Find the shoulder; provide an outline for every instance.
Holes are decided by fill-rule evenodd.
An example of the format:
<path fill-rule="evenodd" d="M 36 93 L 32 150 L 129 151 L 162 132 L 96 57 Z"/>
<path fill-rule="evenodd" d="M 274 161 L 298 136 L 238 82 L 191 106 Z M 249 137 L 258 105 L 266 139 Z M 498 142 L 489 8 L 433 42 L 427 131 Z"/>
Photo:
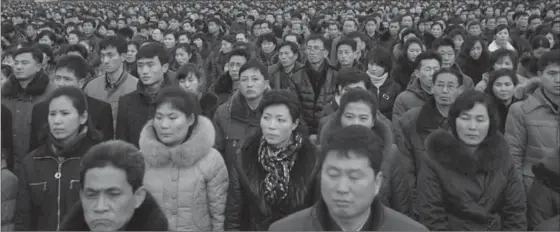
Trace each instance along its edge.
<path fill-rule="evenodd" d="M 385 213 L 385 220 L 381 230 L 396 231 L 429 231 L 425 226 L 403 214 L 394 210 L 389 208 L 383 205 Z"/>
<path fill-rule="evenodd" d="M 412 121 L 418 118 L 418 114 L 419 115 L 422 108 L 423 107 L 414 107 L 405 112 L 401 118 L 402 121 Z"/>
<path fill-rule="evenodd" d="M 311 226 L 305 226 L 311 224 L 312 219 L 311 218 L 311 213 L 313 206 L 308 208 L 304 209 L 289 215 L 271 224 L 268 231 L 293 231 L 304 230 Z"/>
<path fill-rule="evenodd" d="M 105 83 L 105 78 L 104 76 L 100 76 L 98 77 L 97 77 L 88 82 L 84 89 L 86 91 L 94 89 Z"/>

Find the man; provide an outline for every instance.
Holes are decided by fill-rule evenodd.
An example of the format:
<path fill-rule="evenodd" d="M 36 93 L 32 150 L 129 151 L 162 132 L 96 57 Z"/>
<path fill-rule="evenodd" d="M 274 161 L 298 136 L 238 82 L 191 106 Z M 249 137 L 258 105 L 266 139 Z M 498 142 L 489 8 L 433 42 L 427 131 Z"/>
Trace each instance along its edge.
<path fill-rule="evenodd" d="M 358 44 L 355 40 L 351 39 L 345 39 L 340 41 L 337 45 L 336 49 L 337 53 L 337 58 L 339 69 L 344 68 L 354 68 L 361 71 L 365 71 L 364 66 L 358 61 L 360 53 L 358 50 Z"/>
<path fill-rule="evenodd" d="M 97 47 L 101 41 L 101 39 L 95 35 L 96 25 L 96 21 L 92 19 L 87 19 L 83 21 L 82 26 L 82 31 L 84 34 L 84 39 L 89 40 L 93 47 Z"/>
<path fill-rule="evenodd" d="M 116 138 L 129 142 L 138 146 L 139 138 L 140 133 L 145 124 L 149 119 L 152 110 L 152 104 L 160 90 L 164 87 L 173 85 L 177 82 L 167 73 L 169 66 L 169 55 L 165 47 L 159 43 L 150 43 L 140 47 L 136 55 L 138 75 L 140 80 L 136 90 L 123 96 L 119 99 L 116 128 Z"/>
<path fill-rule="evenodd" d="M 423 143 L 430 134 L 438 129 L 447 129 L 447 119 L 450 107 L 458 95 L 462 92 L 464 88 L 462 75 L 455 70 L 447 69 L 442 69 L 433 75 L 433 87 L 431 88 L 433 95 L 423 106 L 414 108 L 406 112 L 396 123 L 394 128 L 396 145 L 400 154 L 395 156 L 397 160 L 393 163 L 392 167 L 388 169 L 392 172 L 385 175 L 389 179 L 382 188 L 383 192 L 382 196 L 385 203 L 390 207 L 417 220 L 418 216 L 415 209 L 416 191 L 416 183 L 420 167 L 426 154 L 426 150 Z"/>
<path fill-rule="evenodd" d="M 456 62 L 456 54 L 454 43 L 452 39 L 445 37 L 440 39 L 436 39 L 432 44 L 433 48 L 441 56 L 442 60 L 441 67 L 444 68 L 452 69 L 460 73 L 463 79 L 462 82 L 465 89 L 474 89 L 474 83 L 472 78 L 464 74 L 461 69 Z"/>
<path fill-rule="evenodd" d="M 394 125 L 404 113 L 413 108 L 422 106 L 432 95 L 431 91 L 433 74 L 441 68 L 442 60 L 440 55 L 434 51 L 426 51 L 417 56 L 414 66 L 415 66 L 415 70 L 413 74 L 417 78 L 411 78 L 412 82 L 409 85 L 406 90 L 400 93 L 395 100 L 392 119 Z"/>
<path fill-rule="evenodd" d="M 92 147 L 83 157 L 80 175 L 80 201 L 74 205 L 63 221 L 60 230 L 65 231 L 168 231 L 168 222 L 164 213 L 152 195 L 142 185 L 146 167 L 143 157 L 139 150 L 132 145 L 121 141 L 108 141 Z"/>
<path fill-rule="evenodd" d="M 218 96 L 220 104 L 225 103 L 239 87 L 239 69 L 250 59 L 250 55 L 247 49 L 237 49 L 230 52 L 227 61 L 224 65 L 224 74 L 218 78 L 215 82 L 210 84 L 209 90 Z"/>
<path fill-rule="evenodd" d="M 113 126 L 116 126 L 117 113 L 120 96 L 121 97 L 136 90 L 138 82 L 138 79 L 127 72 L 124 67 L 124 62 L 126 58 L 128 50 L 128 46 L 126 42 L 123 38 L 115 36 L 107 36 L 100 44 L 100 54 L 101 66 L 106 76 L 101 76 L 94 79 L 85 86 L 84 91 L 87 95 L 110 104 L 113 112 Z"/>
<path fill-rule="evenodd" d="M 207 68 L 208 66 L 207 74 L 208 72 L 207 80 L 211 83 L 215 82 L 215 78 L 222 76 L 224 71 L 223 68 L 232 49 L 233 45 L 236 41 L 235 35 L 230 34 L 222 37 L 221 42 L 220 49 L 216 50 L 210 51 L 210 54 L 207 59 Z"/>
<path fill-rule="evenodd" d="M 523 101 L 517 102 L 510 106 L 505 128 L 505 137 L 510 146 L 510 151 L 516 163 L 517 170 L 523 175 L 526 191 L 530 188 L 534 177 L 531 167 L 542 159 L 558 155 L 560 151 L 560 112 L 559 108 L 560 98 L 560 50 L 551 50 L 541 56 L 537 64 L 539 78 L 541 86 L 531 95 Z"/>
<path fill-rule="evenodd" d="M 361 125 L 351 125 L 334 132 L 337 136 L 331 136 L 320 152 L 321 161 L 318 172 L 321 197 L 319 201 L 313 206 L 295 213 L 270 225 L 269 231 L 386 231 L 428 231 L 424 226 L 402 214 L 384 206 L 377 196 L 383 180 L 383 174 L 380 170 L 383 157 L 382 152 L 384 148 L 374 131 Z"/>
<path fill-rule="evenodd" d="M 13 153 L 14 163 L 8 166 L 14 166 L 15 174 L 19 176 L 19 166 L 22 157 L 28 153 L 29 149 L 29 141 L 31 129 L 30 124 L 33 106 L 37 103 L 46 99 L 49 93 L 53 90 L 53 86 L 49 82 L 49 78 L 42 69 L 43 55 L 41 51 L 36 48 L 28 47 L 24 47 L 17 50 L 14 54 L 14 74 L 2 87 L 2 104 L 8 108 L 12 113 L 12 121 L 14 148 Z"/>
<path fill-rule="evenodd" d="M 330 52 L 330 57 L 329 57 L 331 61 L 336 61 L 337 59 L 337 46 L 339 42 L 340 41 L 347 38 L 347 35 L 350 33 L 358 30 L 358 22 L 352 18 L 348 18 L 344 20 L 342 28 L 342 34 L 332 40 Z"/>
<path fill-rule="evenodd" d="M 239 71 L 239 90 L 225 103 L 219 106 L 215 114 L 213 119 L 216 131 L 215 147 L 224 157 L 227 167 L 233 167 L 235 161 L 234 158 L 246 137 L 256 130 L 260 128 L 260 117 L 257 108 L 269 84 L 268 71 L 267 67 L 261 62 L 257 60 L 252 60 L 242 65 Z"/>

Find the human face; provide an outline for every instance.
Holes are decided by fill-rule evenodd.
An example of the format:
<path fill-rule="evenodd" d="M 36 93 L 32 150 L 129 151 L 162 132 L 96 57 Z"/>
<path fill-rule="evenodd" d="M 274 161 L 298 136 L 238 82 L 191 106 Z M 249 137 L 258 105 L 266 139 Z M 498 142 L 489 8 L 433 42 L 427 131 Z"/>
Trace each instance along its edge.
<path fill-rule="evenodd" d="M 179 85 L 187 91 L 193 93 L 198 93 L 200 85 L 200 81 L 199 80 L 194 73 L 189 73 L 186 77 L 180 80 L 179 81 Z"/>
<path fill-rule="evenodd" d="M 128 47 L 127 53 L 126 60 L 128 63 L 132 63 L 135 62 L 136 58 L 136 55 L 138 51 L 136 46 L 133 44 L 129 44 Z"/>
<path fill-rule="evenodd" d="M 496 42 L 501 44 L 506 43 L 509 39 L 509 34 L 508 30 L 504 28 L 503 30 L 499 31 L 496 35 Z"/>
<path fill-rule="evenodd" d="M 197 38 L 193 40 L 193 42 L 199 49 L 202 48 L 203 44 L 203 41 L 199 38 Z"/>
<path fill-rule="evenodd" d="M 94 29 L 93 25 L 91 24 L 93 23 L 87 22 L 82 25 L 82 32 L 83 30 L 84 34 L 89 35 L 93 33 Z"/>
<path fill-rule="evenodd" d="M 186 52 L 184 48 L 178 48 L 175 53 L 175 59 L 180 66 L 184 65 L 188 63 L 191 57 L 191 55 L 187 52 Z"/>
<path fill-rule="evenodd" d="M 550 48 L 552 48 L 555 44 L 555 39 L 553 34 L 551 33 L 547 33 L 545 36 L 549 42 L 550 44 Z"/>
<path fill-rule="evenodd" d="M 138 16 L 138 23 L 141 24 L 145 24 L 146 22 L 146 18 L 143 16 Z"/>
<path fill-rule="evenodd" d="M 389 26 L 389 31 L 392 36 L 397 36 L 400 30 L 400 27 L 399 23 L 393 22 L 391 22 Z"/>
<path fill-rule="evenodd" d="M 162 30 L 156 29 L 155 28 L 152 32 L 152 39 L 155 41 L 159 42 L 163 42 L 163 35 L 161 31 Z"/>
<path fill-rule="evenodd" d="M 461 35 L 456 35 L 453 39 L 453 40 L 455 47 L 455 51 L 460 51 L 461 48 L 464 42 L 463 36 Z"/>
<path fill-rule="evenodd" d="M 327 31 L 328 35 L 332 38 L 333 38 L 339 35 L 340 33 L 338 27 L 339 26 L 333 25 L 329 25 Z"/>
<path fill-rule="evenodd" d="M 268 80 L 265 80 L 263 74 L 259 70 L 254 68 L 250 68 L 241 73 L 240 74 L 240 80 L 239 89 L 242 95 L 248 100 L 252 100 L 260 98 L 263 94 L 268 84 Z"/>
<path fill-rule="evenodd" d="M 162 20 L 158 22 L 158 28 L 162 30 L 168 29 L 167 28 L 167 23 L 164 21 Z"/>
<path fill-rule="evenodd" d="M 473 36 L 478 36 L 480 35 L 482 31 L 480 25 L 474 25 L 469 27 L 469 34 Z"/>
<path fill-rule="evenodd" d="M 455 51 L 453 47 L 449 46 L 441 46 L 437 48 L 437 52 L 439 53 L 442 58 L 442 67 L 445 68 L 450 68 L 455 62 Z"/>
<path fill-rule="evenodd" d="M 442 36 L 443 32 L 442 28 L 438 25 L 436 26 L 432 26 L 431 31 L 432 35 L 436 38 L 440 38 Z"/>
<path fill-rule="evenodd" d="M 545 48 L 544 47 L 540 47 L 535 49 L 532 51 L 533 56 L 538 59 L 539 58 L 545 53 L 551 50 L 550 49 L 549 47 Z"/>
<path fill-rule="evenodd" d="M 504 57 L 500 57 L 493 66 L 493 68 L 494 70 L 505 69 L 513 70 L 514 67 L 513 62 L 509 56 L 502 56 Z"/>
<path fill-rule="evenodd" d="M 190 23 L 184 23 L 182 26 L 183 30 L 187 32 L 194 32 L 194 29 Z"/>
<path fill-rule="evenodd" d="M 79 88 L 83 87 L 84 81 L 84 80 L 77 77 L 76 78 L 75 72 L 66 68 L 62 67 L 63 68 L 58 68 L 55 72 L 55 76 L 53 82 L 54 83 L 56 87 L 69 86 L 73 86 Z"/>
<path fill-rule="evenodd" d="M 104 71 L 111 73 L 115 72 L 121 68 L 123 62 L 126 58 L 124 54 L 123 55 L 119 54 L 116 48 L 114 47 L 108 47 L 100 51 L 100 57 Z"/>
<path fill-rule="evenodd" d="M 239 71 L 240 67 L 244 65 L 247 61 L 247 60 L 245 57 L 241 56 L 232 56 L 227 64 L 226 63 L 227 67 L 230 77 L 233 79 L 231 80 L 239 80 Z"/>
<path fill-rule="evenodd" d="M 60 141 L 66 141 L 70 139 L 75 137 L 79 132 L 80 126 L 86 123 L 87 119 L 87 112 L 80 114 L 76 108 L 71 100 L 66 96 L 55 97 L 50 103 L 49 106 L 49 111 L 48 118 L 49 128 L 51 133 L 54 138 Z"/>
<path fill-rule="evenodd" d="M 431 89 L 437 105 L 444 106 L 448 106 L 452 104 L 455 100 L 457 96 L 460 91 L 460 87 L 458 82 L 458 78 L 462 78 L 454 75 L 450 73 L 442 73 L 435 77 L 436 81 Z"/>
<path fill-rule="evenodd" d="M 529 26 L 530 29 L 535 30 L 538 26 L 542 24 L 542 20 L 540 18 L 536 18 L 532 20 L 530 25 Z"/>
<path fill-rule="evenodd" d="M 54 42 L 46 35 L 45 35 L 39 39 L 39 44 L 44 44 L 50 46 L 52 46 Z"/>
<path fill-rule="evenodd" d="M 361 102 L 352 102 L 347 104 L 341 116 L 341 125 L 344 127 L 352 125 L 362 125 L 369 128 L 373 128 L 374 124 L 375 115 L 372 115 L 372 111 L 370 106 L 364 102 L 360 101 Z"/>
<path fill-rule="evenodd" d="M 367 22 L 366 26 L 366 30 L 368 34 L 372 34 L 376 32 L 377 28 L 377 26 L 375 22 L 370 20 L 370 21 Z"/>
<path fill-rule="evenodd" d="M 247 38 L 246 38 L 245 34 L 241 33 L 238 33 L 236 36 L 236 41 L 240 42 L 244 42 L 244 43 L 248 42 Z"/>
<path fill-rule="evenodd" d="M 269 54 L 273 52 L 274 52 L 274 50 L 276 46 L 273 42 L 269 41 L 266 41 L 266 40 L 262 42 L 261 47 L 264 53 Z"/>
<path fill-rule="evenodd" d="M 406 16 L 402 18 L 401 23 L 402 26 L 405 27 L 411 28 L 413 25 L 413 18 L 409 16 Z"/>
<path fill-rule="evenodd" d="M 347 34 L 349 33 L 357 30 L 356 25 L 357 24 L 353 21 L 348 20 L 344 22 L 343 28 L 343 32 Z"/>
<path fill-rule="evenodd" d="M 179 43 L 189 44 L 190 42 L 190 40 L 187 35 L 180 35 L 178 39 Z"/>
<path fill-rule="evenodd" d="M 71 44 L 77 44 L 79 41 L 79 39 L 77 35 L 75 34 L 69 34 L 68 37 L 68 43 Z"/>
<path fill-rule="evenodd" d="M 441 69 L 441 64 L 435 59 L 428 59 L 426 60 L 422 60 L 417 70 L 415 70 L 416 74 L 420 81 L 420 83 L 424 88 L 425 89 L 430 90 L 433 84 L 433 74 Z"/>
<path fill-rule="evenodd" d="M 274 147 L 281 147 L 289 142 L 293 131 L 297 128 L 299 121 L 293 119 L 287 106 L 283 104 L 277 105 L 272 105 L 265 108 L 261 117 L 260 124 L 264 138 L 268 144 Z"/>
<path fill-rule="evenodd" d="M 354 63 L 354 61 L 356 57 L 356 52 L 348 45 L 341 45 L 337 50 L 337 57 L 339 61 L 342 66 L 351 67 Z"/>
<path fill-rule="evenodd" d="M 346 92 L 352 89 L 359 88 L 364 90 L 368 90 L 367 89 L 364 82 L 363 81 L 359 81 L 361 82 L 347 84 L 347 85 L 343 87 L 341 86 L 337 87 L 340 89 L 338 89 L 340 96 L 344 95 Z"/>
<path fill-rule="evenodd" d="M 217 33 L 219 29 L 218 25 L 214 22 L 210 22 L 209 24 L 208 22 L 208 32 L 211 33 Z"/>
<path fill-rule="evenodd" d="M 496 20 L 497 19 L 491 18 L 487 20 L 486 24 L 486 28 L 490 29 L 488 30 L 493 30 L 496 26 Z"/>
<path fill-rule="evenodd" d="M 232 44 L 230 42 L 223 40 L 221 42 L 221 52 L 225 54 L 231 52 L 232 48 Z"/>
<path fill-rule="evenodd" d="M 175 30 L 179 28 L 179 23 L 176 19 L 172 19 L 171 21 L 170 19 L 170 23 L 169 28 L 173 30 Z"/>
<path fill-rule="evenodd" d="M 164 40 L 164 44 L 167 49 L 171 49 L 175 47 L 176 41 L 175 36 L 172 34 L 167 34 L 166 36 L 165 34 Z"/>
<path fill-rule="evenodd" d="M 372 76 L 379 77 L 385 74 L 386 72 L 385 68 L 373 62 L 371 62 L 368 64 L 368 68 L 367 72 Z"/>
<path fill-rule="evenodd" d="M 33 59 L 31 53 L 24 53 L 17 55 L 14 60 L 14 75 L 17 80 L 28 80 L 28 79 L 33 77 L 41 70 L 42 64 Z"/>
<path fill-rule="evenodd" d="M 320 182 L 321 194 L 330 214 L 334 218 L 349 219 L 358 217 L 368 212 L 374 199 L 378 193 L 382 182 L 382 173 L 378 172 L 376 175 L 367 157 L 364 155 L 351 150 L 343 154 L 339 151 L 332 150 L 328 152 L 322 166 Z"/>
<path fill-rule="evenodd" d="M 320 40 L 311 40 L 307 42 L 307 49 L 306 47 L 307 59 L 313 64 L 317 64 L 323 61 L 326 57 L 328 53 L 325 49 L 323 42 Z"/>
<path fill-rule="evenodd" d="M 279 49 L 279 58 L 280 62 L 283 67 L 290 67 L 294 65 L 297 59 L 297 55 L 291 50 L 290 46 L 284 46 Z"/>
<path fill-rule="evenodd" d="M 142 58 L 137 61 L 137 73 L 138 71 L 140 81 L 146 86 L 150 86 L 158 84 L 162 82 L 164 78 L 164 74 L 166 73 L 168 68 L 168 64 L 162 64 L 157 56 L 152 57 L 154 58 Z"/>
<path fill-rule="evenodd" d="M 482 54 L 483 49 L 482 45 L 480 41 L 477 41 L 473 46 L 470 51 L 470 55 L 474 60 L 478 60 Z"/>
<path fill-rule="evenodd" d="M 145 189 L 140 188 L 134 192 L 128 181 L 126 172 L 111 165 L 108 166 L 92 168 L 85 172 L 82 189 L 80 196 L 82 206 L 84 213 L 84 218 L 90 230 L 95 231 L 117 231 L 125 227 L 132 217 L 136 209 L 141 205 L 145 198 Z"/>
<path fill-rule="evenodd" d="M 560 65 L 557 63 L 553 64 L 551 64 L 547 65 L 543 71 L 539 73 L 540 78 L 542 86 L 545 91 L 545 93 L 555 96 L 560 96 Z"/>
<path fill-rule="evenodd" d="M 176 109 L 169 103 L 164 103 L 159 106 L 156 110 L 153 122 L 153 126 L 159 140 L 164 144 L 170 147 L 178 145 L 184 141 L 186 137 L 188 132 L 194 121 L 194 116 L 192 115 L 187 116 L 185 113 Z"/>
<path fill-rule="evenodd" d="M 503 76 L 498 78 L 497 78 L 492 87 L 492 90 L 495 96 L 499 99 L 503 101 L 508 101 L 512 99 L 513 93 L 515 86 L 510 76 Z"/>
<path fill-rule="evenodd" d="M 413 44 L 410 44 L 407 50 L 407 56 L 409 60 L 414 62 L 416 59 L 416 58 L 422 51 L 423 50 L 420 44 L 415 43 L 411 43 Z"/>
<path fill-rule="evenodd" d="M 472 146 L 477 146 L 487 137 L 490 124 L 490 120 L 487 107 L 480 103 L 475 103 L 472 109 L 462 112 L 456 120 L 456 129 L 457 135 L 460 140 L 467 145 Z"/>
<path fill-rule="evenodd" d="M 519 28 L 520 29 L 524 30 L 527 29 L 528 25 L 528 17 L 526 16 L 523 16 L 519 17 L 516 24 Z"/>

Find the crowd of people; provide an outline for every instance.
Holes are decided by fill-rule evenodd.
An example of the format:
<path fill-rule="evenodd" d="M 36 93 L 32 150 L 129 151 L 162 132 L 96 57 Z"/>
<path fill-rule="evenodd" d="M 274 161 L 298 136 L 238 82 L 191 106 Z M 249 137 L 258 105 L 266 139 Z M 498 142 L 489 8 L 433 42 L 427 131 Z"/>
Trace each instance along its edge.
<path fill-rule="evenodd" d="M 429 230 L 490 231 L 560 230 L 560 0 L 371 1 L 215 1 L 60 1 L 35 3 L 14 2 L 2 4 L 1 63 L 2 231 L 227 231 L 234 230 L 309 231 L 425 231 Z"/>

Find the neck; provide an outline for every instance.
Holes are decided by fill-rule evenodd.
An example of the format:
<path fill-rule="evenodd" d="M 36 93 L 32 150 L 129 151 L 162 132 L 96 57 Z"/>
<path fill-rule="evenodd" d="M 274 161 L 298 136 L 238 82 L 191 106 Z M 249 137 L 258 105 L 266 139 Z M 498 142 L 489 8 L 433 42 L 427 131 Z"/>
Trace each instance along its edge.
<path fill-rule="evenodd" d="M 316 71 L 319 71 L 324 61 L 324 59 L 323 59 L 319 62 L 315 63 L 311 63 L 312 68 Z"/>
<path fill-rule="evenodd" d="M 503 101 L 506 106 L 509 106 L 511 103 L 513 99 L 514 98 L 509 98 L 511 99 L 505 100 Z"/>
<path fill-rule="evenodd" d="M 24 80 L 18 80 L 18 81 L 20 85 L 23 89 L 26 89 L 29 84 L 35 79 L 36 74 L 33 74 L 32 76 Z"/>
<path fill-rule="evenodd" d="M 464 148 L 465 146 L 465 149 L 470 153 L 468 154 L 473 154 L 475 153 L 477 148 L 479 147 L 477 146 L 469 145 L 465 144 Z"/>
<path fill-rule="evenodd" d="M 356 217 L 350 218 L 339 218 L 333 217 L 333 220 L 340 226 L 343 231 L 360 231 L 368 219 L 370 215 L 371 211 L 371 208 L 368 208 L 367 211 Z"/>
<path fill-rule="evenodd" d="M 107 73 L 107 74 L 109 78 L 112 82 L 117 82 L 123 73 L 124 72 L 124 68 L 122 64 L 116 71 L 109 73 Z"/>
<path fill-rule="evenodd" d="M 155 93 L 159 92 L 159 91 L 161 88 L 163 84 L 163 80 L 160 81 L 151 85 L 147 85 L 143 87 L 145 87 L 145 91 L 148 93 Z"/>
<path fill-rule="evenodd" d="M 368 36 L 371 37 L 375 36 L 375 31 L 374 31 L 370 33 L 368 31 Z"/>
<path fill-rule="evenodd" d="M 338 94 L 334 96 L 336 97 L 334 99 L 337 104 L 340 105 L 341 96 L 342 95 Z"/>
<path fill-rule="evenodd" d="M 257 97 L 252 99 L 245 99 L 248 105 L 251 109 L 252 110 L 254 110 L 259 106 L 260 102 L 261 98 L 262 100 L 262 96 Z"/>
<path fill-rule="evenodd" d="M 448 114 L 450 106 L 446 105 L 442 105 L 436 104 L 436 107 L 440 113 L 440 114 L 446 118 L 448 117 Z"/>
<path fill-rule="evenodd" d="M 420 84 L 420 88 L 425 92 L 429 94 L 433 94 L 431 92 L 431 87 L 428 87 L 423 84 L 422 83 L 421 81 Z"/>
<path fill-rule="evenodd" d="M 295 65 L 296 64 L 291 64 L 293 65 L 290 65 L 286 67 L 284 67 L 284 71 L 287 73 L 290 73 L 293 69 Z"/>
<path fill-rule="evenodd" d="M 543 89 L 543 94 L 553 103 L 557 105 L 560 105 L 560 104 L 557 103 L 560 103 L 560 95 L 554 94 L 552 94 Z"/>

